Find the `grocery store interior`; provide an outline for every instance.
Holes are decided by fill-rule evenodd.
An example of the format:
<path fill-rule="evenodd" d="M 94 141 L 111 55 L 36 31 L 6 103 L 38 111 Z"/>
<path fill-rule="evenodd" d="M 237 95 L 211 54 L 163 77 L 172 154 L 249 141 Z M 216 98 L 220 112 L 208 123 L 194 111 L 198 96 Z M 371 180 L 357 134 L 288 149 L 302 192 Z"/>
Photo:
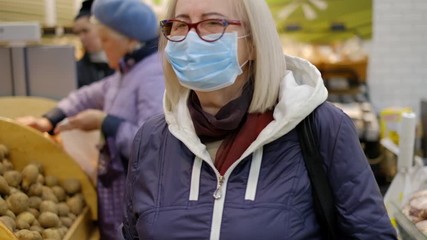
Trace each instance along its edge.
<path fill-rule="evenodd" d="M 347 114 L 353 122 L 364 154 L 374 176 L 390 219 L 399 239 L 427 239 L 427 132 L 427 0 L 265 0 L 273 16 L 283 49 L 283 53 L 308 60 L 319 70 L 328 91 L 327 100 Z M 84 0 L 0 0 L 0 239 L 101 239 L 99 231 L 101 227 L 98 202 L 100 195 L 98 173 L 100 166 L 100 142 L 105 140 L 98 130 L 73 130 L 56 133 L 52 131 L 40 131 L 22 123 L 24 117 L 41 117 L 59 106 L 60 101 L 76 90 L 85 88 L 79 79 L 77 63 L 88 56 L 80 33 L 76 33 L 77 16 L 83 12 Z M 152 9 L 159 20 L 164 19 L 167 13 L 168 0 L 140 0 Z M 111 73 L 102 73 L 98 80 L 102 81 L 115 71 L 110 69 Z M 97 59 L 107 66 L 105 54 Z M 22 207 L 15 205 L 13 201 L 26 203 Z M 82 16 L 91 16 L 90 7 Z M 29 233 L 34 234 L 34 238 L 24 238 Z"/>

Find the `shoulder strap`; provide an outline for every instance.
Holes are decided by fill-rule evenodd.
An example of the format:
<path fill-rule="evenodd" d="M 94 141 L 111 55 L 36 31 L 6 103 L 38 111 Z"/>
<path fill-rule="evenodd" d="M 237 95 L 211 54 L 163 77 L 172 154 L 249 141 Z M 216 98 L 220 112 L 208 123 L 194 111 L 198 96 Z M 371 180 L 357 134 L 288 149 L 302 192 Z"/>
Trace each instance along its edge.
<path fill-rule="evenodd" d="M 323 233 L 327 240 L 332 240 L 337 239 L 336 229 L 337 223 L 334 200 L 327 176 L 323 167 L 323 162 L 318 147 L 318 143 L 314 137 L 312 128 L 313 120 L 313 114 L 309 114 L 297 127 L 297 130 L 305 164 L 307 169 L 310 180 L 312 186 L 314 207 Z"/>

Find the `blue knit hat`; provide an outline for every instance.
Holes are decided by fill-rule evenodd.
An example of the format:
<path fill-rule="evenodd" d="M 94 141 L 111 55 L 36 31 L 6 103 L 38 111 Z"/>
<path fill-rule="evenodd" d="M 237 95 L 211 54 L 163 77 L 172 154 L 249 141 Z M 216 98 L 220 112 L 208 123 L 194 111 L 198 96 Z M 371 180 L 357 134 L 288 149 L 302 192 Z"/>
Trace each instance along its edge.
<path fill-rule="evenodd" d="M 141 42 L 145 42 L 153 39 L 158 36 L 158 25 L 156 16 L 150 7 L 139 0 L 95 0 L 92 7 L 92 12 L 99 22 L 116 31 L 130 38 L 138 40 Z"/>

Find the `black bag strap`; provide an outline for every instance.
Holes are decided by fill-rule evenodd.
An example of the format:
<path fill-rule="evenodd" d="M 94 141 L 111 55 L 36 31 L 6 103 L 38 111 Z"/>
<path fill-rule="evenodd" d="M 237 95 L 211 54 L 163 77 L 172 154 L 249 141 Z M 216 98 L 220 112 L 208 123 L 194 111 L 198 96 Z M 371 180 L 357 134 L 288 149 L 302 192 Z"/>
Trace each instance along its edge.
<path fill-rule="evenodd" d="M 337 219 L 334 200 L 327 176 L 323 167 L 323 162 L 318 147 L 318 143 L 314 137 L 312 128 L 313 120 L 313 114 L 309 114 L 297 127 L 297 130 L 305 164 L 308 172 L 313 192 L 313 199 L 315 211 L 319 221 L 322 231 L 326 239 L 331 240 L 337 239 Z"/>

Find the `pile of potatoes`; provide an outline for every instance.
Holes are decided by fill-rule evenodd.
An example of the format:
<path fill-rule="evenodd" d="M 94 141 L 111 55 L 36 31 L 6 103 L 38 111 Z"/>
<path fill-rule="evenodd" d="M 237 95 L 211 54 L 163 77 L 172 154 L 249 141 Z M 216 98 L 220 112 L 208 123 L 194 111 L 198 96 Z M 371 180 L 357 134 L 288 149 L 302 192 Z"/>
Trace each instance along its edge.
<path fill-rule="evenodd" d="M 9 154 L 8 150 L 4 145 L 0 144 L 0 221 L 8 228 L 12 231 L 19 240 L 41 240 L 45 239 L 54 240 L 58 240 L 62 239 L 76 218 L 83 210 L 85 203 L 81 190 L 81 183 L 75 179 L 68 179 L 60 182 L 56 177 L 44 175 L 43 167 L 36 163 L 27 165 L 21 172 L 14 170 L 13 165 L 8 159 Z"/>

